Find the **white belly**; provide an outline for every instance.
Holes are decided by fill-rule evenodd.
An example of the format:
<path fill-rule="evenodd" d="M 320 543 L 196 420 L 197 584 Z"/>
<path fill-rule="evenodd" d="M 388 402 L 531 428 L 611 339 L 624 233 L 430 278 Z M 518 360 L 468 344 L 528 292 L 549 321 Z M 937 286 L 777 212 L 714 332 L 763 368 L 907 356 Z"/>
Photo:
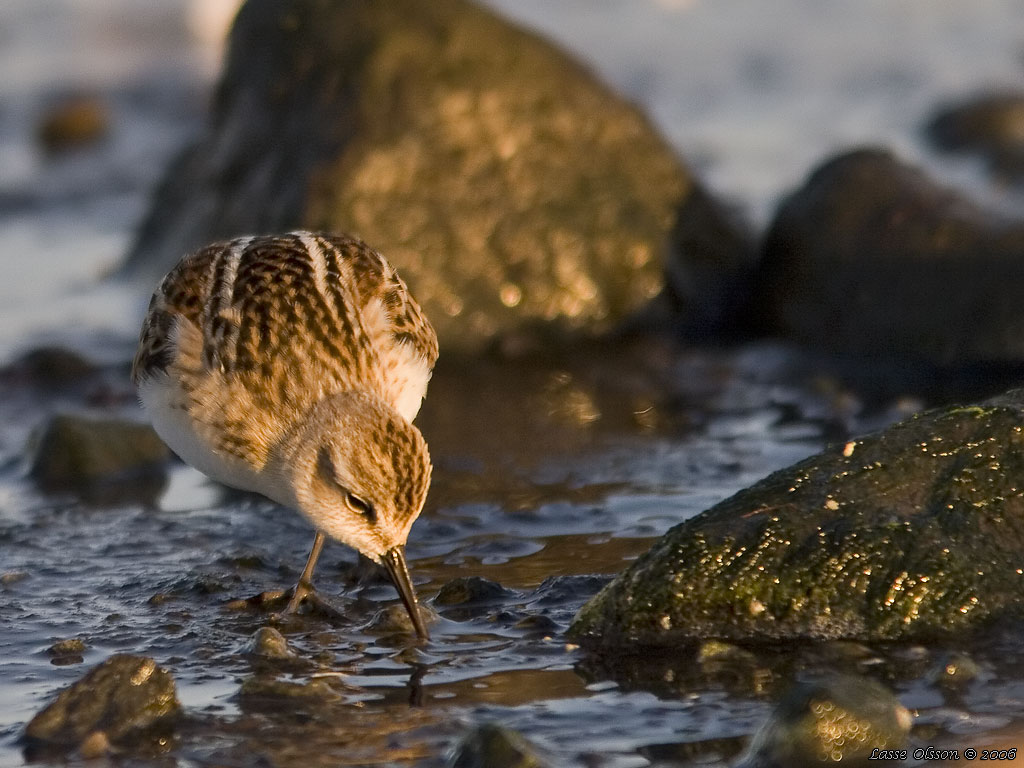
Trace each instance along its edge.
<path fill-rule="evenodd" d="M 238 457 L 217 451 L 214 443 L 189 416 L 187 410 L 180 405 L 186 400 L 179 388 L 166 376 L 158 376 L 140 383 L 139 395 L 156 432 L 173 451 L 184 461 L 218 482 L 243 490 L 271 495 L 260 473 Z"/>

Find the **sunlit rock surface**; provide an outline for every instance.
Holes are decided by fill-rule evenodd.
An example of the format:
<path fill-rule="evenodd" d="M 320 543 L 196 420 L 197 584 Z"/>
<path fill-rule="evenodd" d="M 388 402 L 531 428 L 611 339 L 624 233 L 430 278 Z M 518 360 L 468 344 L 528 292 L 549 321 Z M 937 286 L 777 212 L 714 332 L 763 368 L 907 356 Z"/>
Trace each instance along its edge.
<path fill-rule="evenodd" d="M 530 332 L 537 327 L 600 332 L 633 314 L 663 290 L 667 266 L 687 324 L 703 330 L 724 321 L 735 298 L 735 277 L 750 268 L 746 239 L 696 181 L 644 116 L 553 45 L 464 0 L 385 3 L 250 0 L 243 8 L 232 32 L 229 52 L 206 132 L 170 167 L 125 265 L 127 273 L 154 280 L 188 251 L 216 238 L 299 226 L 345 231 L 362 237 L 395 263 L 436 326 L 444 349 L 473 349 L 495 337 Z"/>
<path fill-rule="evenodd" d="M 768 719 L 754 737 L 746 755 L 736 768 L 805 768 L 837 764 L 869 767 L 873 760 L 895 760 L 900 764 L 899 751 L 905 749 L 912 718 L 892 693 L 874 680 L 850 675 L 833 675 L 818 681 L 799 683 L 787 691 Z"/>
<path fill-rule="evenodd" d="M 941 636 L 970 629 L 992 617 L 1020 608 L 1024 567 L 1024 390 L 1015 390 L 978 406 L 937 409 L 911 418 L 874 435 L 838 445 L 772 475 L 667 532 L 656 545 L 583 607 L 569 633 L 594 647 L 663 646 L 710 637 L 752 640 L 792 638 L 846 638 L 885 640 Z"/>
<path fill-rule="evenodd" d="M 25 737 L 30 749 L 78 748 L 84 752 L 104 752 L 104 744 L 126 743 L 138 740 L 145 732 L 158 726 L 169 726 L 180 709 L 174 681 L 170 673 L 146 657 L 117 654 L 92 669 L 81 679 L 64 690 L 29 722 L 25 730 Z"/>

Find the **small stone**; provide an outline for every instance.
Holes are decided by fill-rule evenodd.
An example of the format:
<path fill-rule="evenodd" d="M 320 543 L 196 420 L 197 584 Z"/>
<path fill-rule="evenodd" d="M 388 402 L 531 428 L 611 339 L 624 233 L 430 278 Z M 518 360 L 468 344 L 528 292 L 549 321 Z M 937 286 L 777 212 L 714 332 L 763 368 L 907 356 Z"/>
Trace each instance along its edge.
<path fill-rule="evenodd" d="M 19 571 L 10 571 L 0 574 L 0 585 L 13 585 L 28 578 L 29 575 L 27 571 L 17 570 Z"/>
<path fill-rule="evenodd" d="M 951 653 L 943 659 L 939 665 L 931 670 L 928 676 L 929 681 L 945 689 L 963 689 L 976 679 L 982 671 L 977 663 L 968 655 L 961 653 Z"/>
<path fill-rule="evenodd" d="M 79 638 L 69 638 L 55 643 L 48 648 L 47 652 L 51 657 L 51 664 L 58 666 L 65 666 L 82 663 L 85 660 L 83 655 L 87 645 Z"/>
<path fill-rule="evenodd" d="M 47 653 L 52 656 L 75 655 L 82 654 L 86 648 L 84 641 L 79 638 L 70 638 L 56 642 L 48 648 Z"/>
<path fill-rule="evenodd" d="M 805 768 L 843 763 L 865 764 L 874 749 L 888 750 L 904 748 L 912 720 L 911 716 L 891 692 L 873 680 L 845 675 L 837 675 L 818 682 L 797 684 L 785 694 L 762 728 L 755 735 L 739 767 L 782 766 L 789 768 Z"/>
<path fill-rule="evenodd" d="M 402 603 L 392 603 L 379 611 L 370 623 L 368 629 L 377 634 L 410 634 L 415 635 L 415 630 L 408 612 Z M 437 620 L 437 614 L 424 604 L 419 604 L 419 610 L 425 624 L 429 625 Z"/>
<path fill-rule="evenodd" d="M 513 594 L 499 583 L 477 576 L 456 578 L 443 585 L 434 599 L 434 604 L 440 606 L 452 606 L 485 603 L 496 603 Z"/>
<path fill-rule="evenodd" d="M 331 701 L 340 699 L 340 695 L 324 678 L 314 678 L 305 682 L 286 681 L 259 675 L 245 679 L 240 688 L 240 696 L 252 699 L 277 699 L 298 700 Z"/>
<path fill-rule="evenodd" d="M 987 160 L 991 170 L 997 178 L 1016 183 L 1024 182 L 1024 92 L 984 94 L 941 109 L 932 119 L 926 128 L 927 136 L 938 149 L 951 152 L 965 152 L 975 154 Z"/>
<path fill-rule="evenodd" d="M 879 658 L 876 650 L 867 645 L 853 641 L 836 640 L 821 644 L 819 650 L 824 658 L 842 663 L 853 662 L 865 662 Z"/>
<path fill-rule="evenodd" d="M 294 658 L 295 654 L 290 648 L 287 640 L 277 629 L 270 627 L 262 627 L 254 633 L 249 645 L 249 652 L 265 658 L 282 659 Z"/>
<path fill-rule="evenodd" d="M 450 764 L 451 768 L 543 768 L 546 764 L 538 755 L 535 747 L 517 732 L 494 724 L 484 724 L 477 727 L 464 737 L 457 748 Z"/>
<path fill-rule="evenodd" d="M 43 116 L 37 128 L 37 138 L 44 148 L 52 153 L 82 147 L 97 143 L 109 133 L 110 125 L 109 111 L 103 101 L 91 96 L 78 95 L 66 99 L 55 105 Z"/>
<path fill-rule="evenodd" d="M 121 498 L 126 494 L 152 498 L 161 489 L 166 479 L 165 467 L 171 453 L 150 426 L 120 419 L 98 419 L 60 413 L 48 421 L 34 440 L 35 448 L 30 474 L 42 490 L 49 492 L 75 491 L 90 499 L 101 500 L 111 495 Z"/>
<path fill-rule="evenodd" d="M 169 725 L 180 710 L 173 679 L 168 671 L 159 667 L 152 658 L 118 654 L 90 670 L 81 679 L 59 693 L 56 699 L 33 717 L 26 727 L 25 736 L 29 743 L 57 746 L 70 749 L 79 745 L 97 731 L 101 731 L 111 743 L 120 744 L 129 743 L 151 728 Z"/>
<path fill-rule="evenodd" d="M 526 630 L 531 636 L 552 637 L 559 634 L 560 628 L 557 622 L 548 616 L 540 614 L 531 614 L 517 621 L 514 625 L 515 629 Z"/>

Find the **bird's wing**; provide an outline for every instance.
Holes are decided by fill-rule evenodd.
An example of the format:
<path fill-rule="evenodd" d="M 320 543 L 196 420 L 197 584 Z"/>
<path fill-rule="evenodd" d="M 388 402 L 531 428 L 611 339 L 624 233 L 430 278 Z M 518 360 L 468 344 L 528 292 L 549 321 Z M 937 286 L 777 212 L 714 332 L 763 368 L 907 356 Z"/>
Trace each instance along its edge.
<path fill-rule="evenodd" d="M 152 296 L 141 330 L 139 343 L 132 365 L 131 378 L 136 387 L 144 380 L 167 372 L 175 356 L 175 326 L 180 318 L 198 327 L 202 325 L 202 314 L 215 259 L 223 249 L 223 244 L 214 244 L 182 259 L 163 279 Z"/>
<path fill-rule="evenodd" d="M 326 260 L 327 274 L 352 286 L 360 304 L 359 322 L 376 349 L 385 399 L 411 422 L 418 411 L 439 352 L 437 336 L 425 314 L 394 267 L 378 253 L 362 242 L 349 236 L 311 236 Z"/>
<path fill-rule="evenodd" d="M 296 232 L 272 237 L 247 237 L 208 246 L 182 260 L 163 280 L 152 298 L 133 366 L 134 383 L 166 371 L 182 351 L 176 343 L 182 334 L 175 326 L 194 326 L 200 335 L 188 346 L 200 359 L 184 362 L 194 374 L 200 366 L 225 385 L 243 388 L 249 395 L 265 400 L 266 409 L 302 409 L 331 394 L 359 387 L 374 390 L 410 421 L 419 409 L 438 351 L 437 335 L 405 284 L 390 263 L 363 242 L 349 237 Z"/>

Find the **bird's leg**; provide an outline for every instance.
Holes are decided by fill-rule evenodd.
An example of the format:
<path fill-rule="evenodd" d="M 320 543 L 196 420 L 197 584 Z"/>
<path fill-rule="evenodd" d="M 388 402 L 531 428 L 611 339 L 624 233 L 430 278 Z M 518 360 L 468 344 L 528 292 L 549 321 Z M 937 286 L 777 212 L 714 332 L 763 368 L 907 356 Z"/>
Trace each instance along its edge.
<path fill-rule="evenodd" d="M 313 573 L 318 559 L 325 543 L 325 535 L 317 530 L 310 553 L 303 571 L 284 613 L 295 613 L 307 596 L 314 593 L 312 582 Z"/>

